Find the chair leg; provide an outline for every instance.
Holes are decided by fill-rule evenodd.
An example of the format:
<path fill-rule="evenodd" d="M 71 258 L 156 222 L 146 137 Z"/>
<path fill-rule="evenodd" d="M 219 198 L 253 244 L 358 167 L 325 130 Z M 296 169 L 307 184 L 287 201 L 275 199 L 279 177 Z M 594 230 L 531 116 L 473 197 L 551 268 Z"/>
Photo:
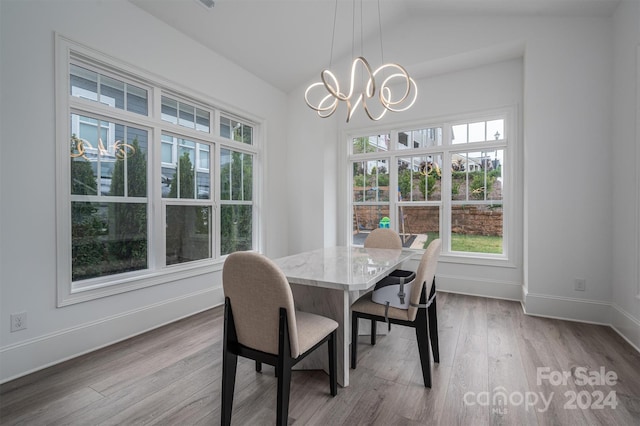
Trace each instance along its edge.
<path fill-rule="evenodd" d="M 276 424 L 279 426 L 286 426 L 288 421 L 288 412 L 290 392 L 290 387 L 293 361 L 291 357 L 289 334 L 286 311 L 284 308 L 280 308 L 279 319 L 279 330 L 278 359 L 276 364 L 277 386 L 277 415 Z"/>
<path fill-rule="evenodd" d="M 288 411 L 290 391 L 291 373 L 291 364 L 286 362 L 279 363 L 278 368 L 276 368 L 278 382 L 277 385 L 277 415 L 276 424 L 284 426 L 287 425 L 288 417 Z M 281 359 L 286 358 L 281 355 Z"/>
<path fill-rule="evenodd" d="M 435 363 L 439 363 L 439 348 L 438 337 L 437 316 L 436 297 L 434 297 L 431 305 L 428 309 L 429 339 L 430 337 L 432 351 L 434 360 Z M 432 287 L 432 293 L 430 297 L 434 295 L 436 291 L 435 288 L 435 278 Z"/>
<path fill-rule="evenodd" d="M 237 355 L 227 351 L 225 346 L 223 357 L 222 392 L 221 424 L 226 426 L 231 424 L 231 420 L 233 401 L 237 363 Z"/>
<path fill-rule="evenodd" d="M 221 418 L 221 424 L 224 426 L 230 425 L 231 421 L 237 364 L 237 355 L 229 350 L 229 344 L 232 342 L 237 342 L 237 338 L 233 316 L 229 298 L 225 297 L 225 302 L 223 338 L 223 352 L 222 375 Z"/>
<path fill-rule="evenodd" d="M 356 369 L 357 354 L 358 336 L 358 317 L 356 313 L 352 311 L 351 322 L 351 369 Z"/>
<path fill-rule="evenodd" d="M 255 361 L 255 371 L 257 372 L 261 372 L 262 370 L 262 363 L 259 361 Z"/>
<path fill-rule="evenodd" d="M 376 344 L 376 339 L 377 333 L 376 329 L 377 323 L 375 320 L 371 320 L 371 344 L 372 346 Z"/>
<path fill-rule="evenodd" d="M 416 325 L 415 330 L 423 376 L 423 379 L 425 387 L 431 388 L 431 373 L 429 339 L 426 314 L 426 309 L 422 308 L 418 312 L 415 322 Z"/>
<path fill-rule="evenodd" d="M 336 333 L 335 329 L 331 334 L 328 341 L 329 368 L 330 392 L 332 396 L 337 396 L 337 356 Z"/>

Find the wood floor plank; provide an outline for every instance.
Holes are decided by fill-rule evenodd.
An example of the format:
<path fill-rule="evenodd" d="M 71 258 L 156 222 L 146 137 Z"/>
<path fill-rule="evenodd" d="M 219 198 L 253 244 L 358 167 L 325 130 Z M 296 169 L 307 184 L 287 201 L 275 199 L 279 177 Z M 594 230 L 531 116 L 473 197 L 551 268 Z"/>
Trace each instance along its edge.
<path fill-rule="evenodd" d="M 523 404 L 512 404 L 508 399 L 504 400 L 497 399 L 503 392 L 506 398 L 510 396 L 516 398 L 520 395 L 526 395 L 528 388 L 527 378 L 525 374 L 513 324 L 515 319 L 514 304 L 503 300 L 494 299 L 487 301 L 488 365 L 488 384 L 490 425 L 508 425 L 512 424 L 525 425 L 537 425 L 536 411 Z"/>
<path fill-rule="evenodd" d="M 640 355 L 610 327 L 528 316 L 523 313 L 520 303 L 438 292 L 438 313 L 440 363 L 432 366 L 433 388 L 427 389 L 423 384 L 414 330 L 394 325 L 389 335 L 379 335 L 375 346 L 370 345 L 368 335 L 358 338 L 358 368 L 350 371 L 350 387 L 339 388 L 337 397 L 330 397 L 327 373 L 320 371 L 294 371 L 292 379 L 288 424 L 295 425 L 607 425 L 640 425 Z M 183 425 L 190 426 L 220 424 L 222 329 L 222 306 L 7 383 L 0 386 L 0 422 L 2 426 L 25 425 L 92 425 Z M 277 380 L 272 366 L 263 366 L 263 373 L 256 373 L 253 361 L 239 358 L 234 398 L 232 425 L 273 425 L 276 417 L 275 409 Z M 567 408 L 566 392 L 593 396 L 596 391 L 615 392 L 618 404 L 616 408 Z M 503 411 L 495 410 L 492 399 L 500 387 L 509 395 L 533 393 L 550 399 L 549 407 L 541 412 L 542 404 L 530 408 L 510 400 Z M 618 379 L 614 385 L 576 384 L 575 373 L 579 367 L 595 372 L 601 368 L 617 373 Z M 553 385 L 546 379 L 539 382 L 539 368 L 574 374 L 566 384 Z M 484 392 L 489 401 L 475 399 Z"/>

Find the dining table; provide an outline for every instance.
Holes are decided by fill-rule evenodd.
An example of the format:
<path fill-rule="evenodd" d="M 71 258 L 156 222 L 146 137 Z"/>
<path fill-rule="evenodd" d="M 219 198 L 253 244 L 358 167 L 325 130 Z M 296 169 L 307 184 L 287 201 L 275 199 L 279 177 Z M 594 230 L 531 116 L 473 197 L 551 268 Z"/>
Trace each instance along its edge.
<path fill-rule="evenodd" d="M 338 323 L 337 336 L 337 363 L 338 383 L 344 387 L 349 386 L 349 351 L 351 339 L 350 332 L 350 306 L 359 296 L 372 289 L 375 284 L 417 253 L 413 249 L 391 249 L 369 248 L 354 246 L 331 246 L 308 251 L 280 258 L 274 260 L 289 281 L 293 295 L 296 309 L 321 315 L 334 319 Z M 328 372 L 328 360 L 324 351 L 316 351 L 299 363 L 299 369 L 323 369 Z"/>

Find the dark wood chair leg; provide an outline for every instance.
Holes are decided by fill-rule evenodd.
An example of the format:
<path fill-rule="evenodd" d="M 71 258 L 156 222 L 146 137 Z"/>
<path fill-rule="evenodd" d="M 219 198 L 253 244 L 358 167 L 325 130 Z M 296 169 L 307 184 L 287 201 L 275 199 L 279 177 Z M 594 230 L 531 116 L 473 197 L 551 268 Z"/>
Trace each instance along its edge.
<path fill-rule="evenodd" d="M 435 277 L 434 279 L 430 299 L 433 295 L 433 300 L 431 305 L 428 309 L 429 339 L 430 337 L 432 351 L 434 360 L 435 363 L 439 363 L 439 347 L 438 336 L 437 315 L 437 311 L 436 302 L 437 296 L 435 296 L 436 291 L 435 284 Z"/>
<path fill-rule="evenodd" d="M 231 421 L 235 381 L 237 366 L 237 355 L 233 353 L 229 350 L 229 344 L 237 339 L 235 331 L 235 326 L 229 300 L 226 297 L 225 304 L 223 338 L 223 361 L 222 370 L 221 423 L 223 426 L 230 425 Z"/>
<path fill-rule="evenodd" d="M 276 424 L 280 426 L 286 426 L 288 421 L 288 411 L 290 391 L 292 363 L 290 344 L 286 311 L 284 308 L 280 308 L 279 333 L 278 358 L 276 368 L 276 373 L 278 381 L 277 388 L 277 415 Z"/>
<path fill-rule="evenodd" d="M 221 420 L 221 425 L 231 425 L 231 418 L 233 403 L 236 371 L 237 369 L 237 355 L 236 355 L 225 350 L 223 357 L 222 397 Z"/>
<path fill-rule="evenodd" d="M 255 364 L 255 371 L 258 372 L 262 372 L 262 363 L 260 361 L 256 361 Z"/>
<path fill-rule="evenodd" d="M 291 363 L 284 362 L 277 368 L 278 372 L 277 397 L 277 415 L 276 424 L 284 426 L 287 425 L 288 417 L 288 411 L 290 391 L 291 373 Z M 285 356 L 280 358 L 284 360 Z"/>
<path fill-rule="evenodd" d="M 414 319 L 416 337 L 418 345 L 420 359 L 425 387 L 431 388 L 431 372 L 429 336 L 427 316 L 427 309 L 423 308 L 419 308 L 415 320 Z M 424 305 L 427 303 L 427 299 L 425 291 L 422 291 L 420 300 L 420 304 Z"/>
<path fill-rule="evenodd" d="M 353 311 L 351 318 L 351 369 L 356 369 L 357 357 L 358 333 L 358 318 L 357 314 Z"/>
<path fill-rule="evenodd" d="M 377 332 L 376 327 L 377 329 L 377 321 L 375 320 L 371 320 L 371 344 L 372 346 L 376 344 L 376 340 Z"/>
<path fill-rule="evenodd" d="M 428 330 L 426 322 L 426 317 L 421 319 L 419 313 L 416 319 L 416 325 L 415 330 L 419 352 L 419 354 L 425 387 L 431 388 L 431 371 L 430 358 L 429 341 Z"/>
<path fill-rule="evenodd" d="M 331 334 L 328 341 L 329 368 L 330 390 L 332 396 L 337 396 L 337 358 L 336 331 L 334 330 Z"/>

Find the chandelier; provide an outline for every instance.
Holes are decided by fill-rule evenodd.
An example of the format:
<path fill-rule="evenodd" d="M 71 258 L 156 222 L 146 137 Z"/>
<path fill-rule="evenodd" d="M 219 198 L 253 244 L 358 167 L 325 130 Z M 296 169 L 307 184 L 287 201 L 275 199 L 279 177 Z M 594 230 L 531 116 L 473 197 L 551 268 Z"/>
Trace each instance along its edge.
<path fill-rule="evenodd" d="M 352 63 L 348 87 L 343 91 L 336 75 L 329 69 L 324 69 L 320 74 L 321 81 L 313 83 L 305 90 L 305 100 L 308 106 L 317 112 L 320 117 L 326 118 L 332 115 L 337 109 L 340 102 L 344 102 L 347 109 L 347 124 L 356 110 L 361 103 L 367 116 L 374 121 L 380 120 L 388 111 L 395 112 L 401 112 L 407 110 L 414 104 L 417 97 L 417 85 L 403 66 L 393 63 L 384 64 L 382 45 L 382 35 L 380 13 L 380 0 L 377 3 L 381 58 L 383 65 L 373 70 L 369 63 L 362 54 L 354 59 Z M 330 68 L 333 54 L 333 43 L 335 39 L 335 35 L 338 0 L 335 4 L 333 32 L 330 60 Z M 360 9 L 361 51 L 362 49 L 362 0 Z M 355 0 L 353 0 L 353 16 L 355 22 Z M 355 35 L 352 37 L 352 49 L 355 42 Z M 352 34 L 356 33 L 354 24 Z"/>

